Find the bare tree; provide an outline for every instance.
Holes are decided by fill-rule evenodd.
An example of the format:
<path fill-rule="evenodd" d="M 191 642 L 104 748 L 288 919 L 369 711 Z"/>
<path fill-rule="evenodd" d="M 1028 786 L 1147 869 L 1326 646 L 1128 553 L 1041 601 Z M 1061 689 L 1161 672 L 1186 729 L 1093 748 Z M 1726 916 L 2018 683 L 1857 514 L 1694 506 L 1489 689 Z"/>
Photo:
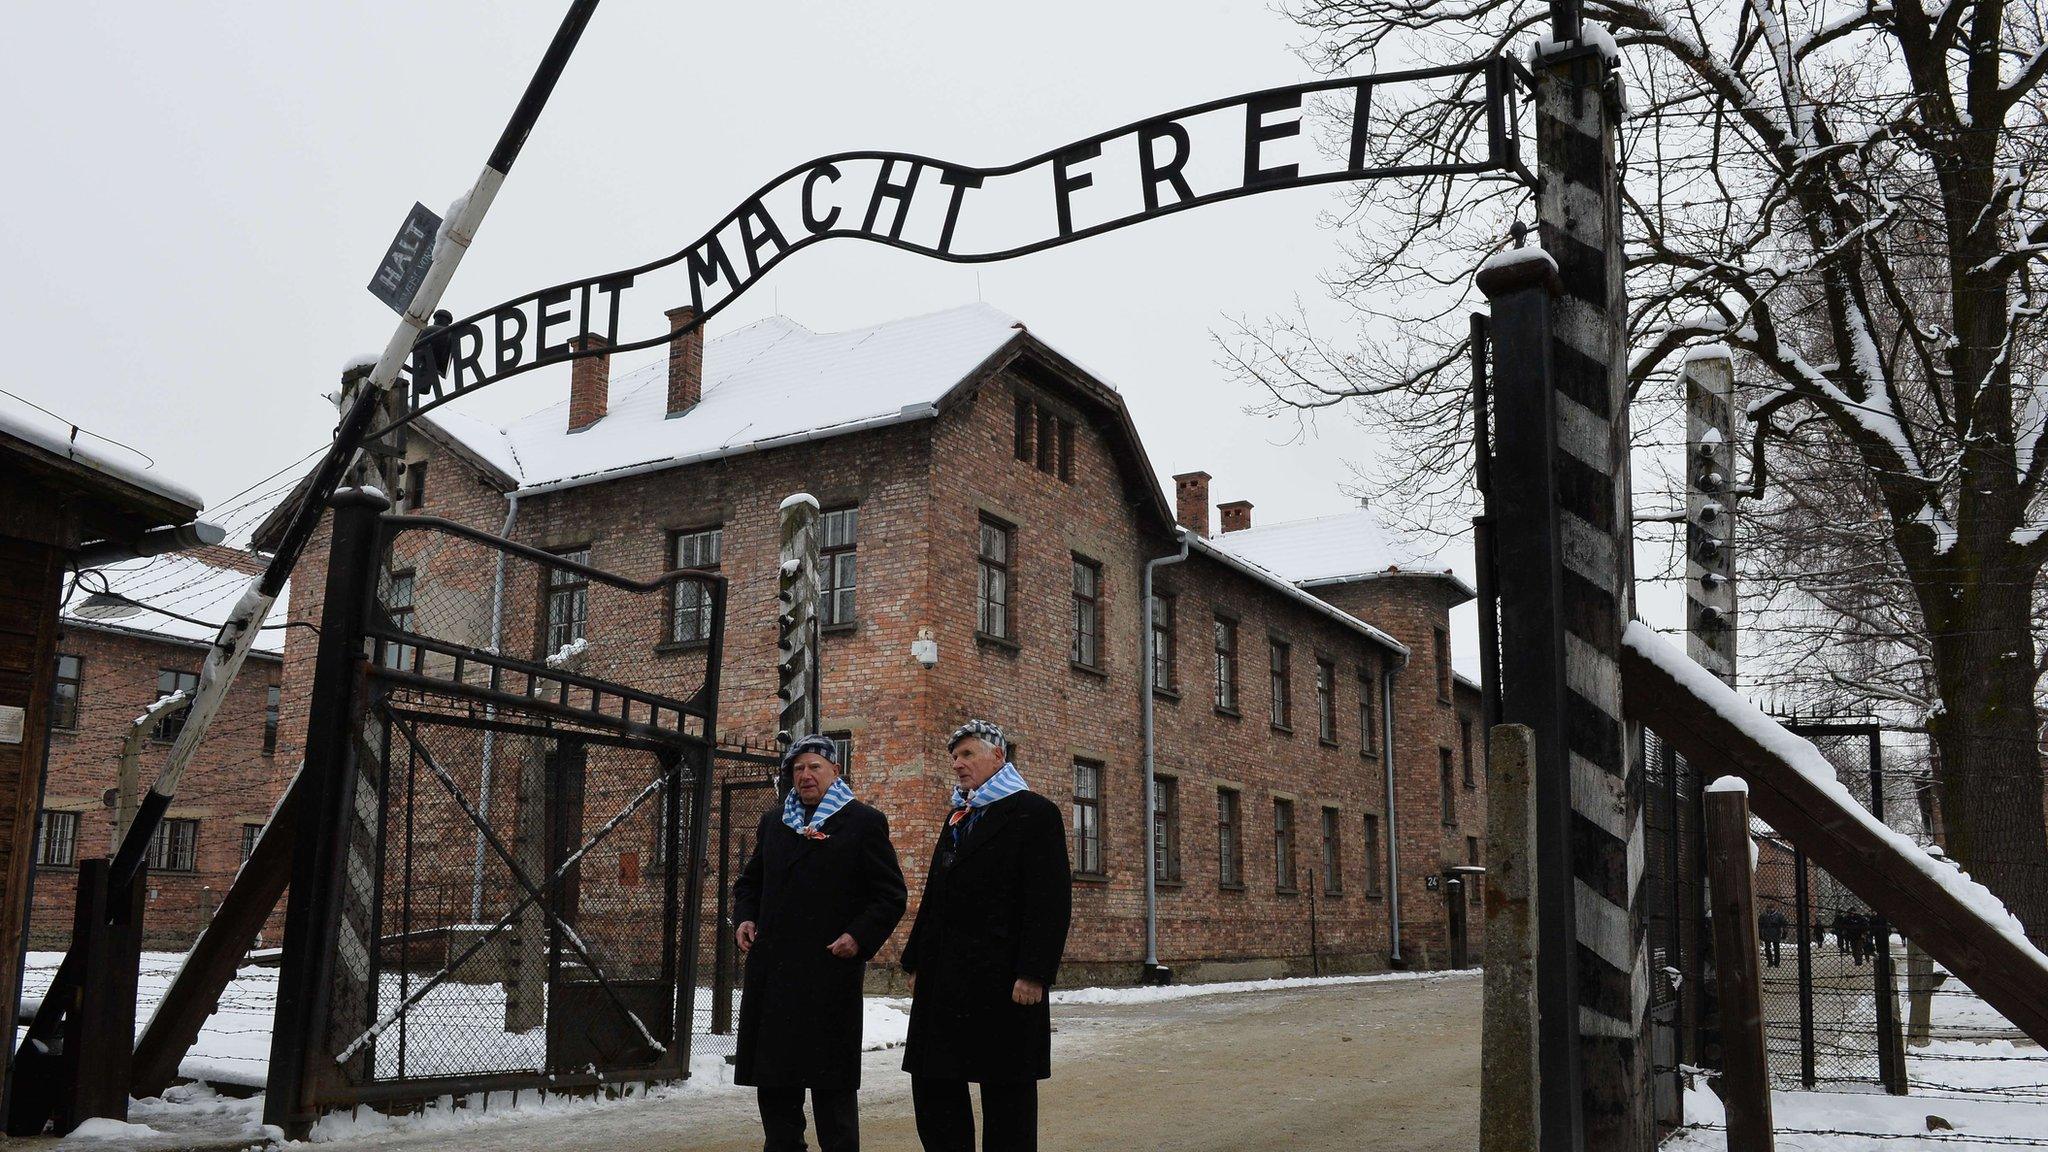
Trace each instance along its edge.
<path fill-rule="evenodd" d="M 2048 296 L 2032 290 L 2048 252 L 2048 141 L 2043 118 L 2044 20 L 2039 6 L 1958 0 L 1583 0 L 1588 22 L 1611 31 L 1623 54 L 1631 115 L 1623 137 L 1633 394 L 1652 401 L 1686 346 L 1719 340 L 1737 353 L 1757 434 L 1758 499 L 1745 509 L 1756 551 L 1745 575 L 1780 616 L 1767 641 L 1790 654 L 1765 663 L 1802 692 L 1922 714 L 1939 756 L 1941 801 L 1951 854 L 2009 904 L 2037 942 L 2048 943 L 2048 853 L 2036 700 L 2042 662 L 2033 627 L 2048 536 L 2034 521 L 2044 488 L 2043 315 Z M 1295 316 L 1242 325 L 1224 355 L 1279 408 L 1348 407 L 1380 432 L 1385 453 L 1365 485 L 1424 520 L 1470 500 L 1466 397 L 1465 325 L 1471 270 L 1500 245 L 1529 196 L 1517 183 L 1430 179 L 1359 185 L 1332 220 L 1346 232 L 1345 260 L 1327 286 L 1358 315 L 1357 331 L 1336 339 Z M 1315 34 L 1312 59 L 1332 73 L 1524 51 L 1547 22 L 1547 6 L 1534 0 L 1300 0 L 1292 14 Z M 1478 128 L 1450 105 L 1406 109 L 1387 133 L 1421 156 L 1459 151 Z"/>

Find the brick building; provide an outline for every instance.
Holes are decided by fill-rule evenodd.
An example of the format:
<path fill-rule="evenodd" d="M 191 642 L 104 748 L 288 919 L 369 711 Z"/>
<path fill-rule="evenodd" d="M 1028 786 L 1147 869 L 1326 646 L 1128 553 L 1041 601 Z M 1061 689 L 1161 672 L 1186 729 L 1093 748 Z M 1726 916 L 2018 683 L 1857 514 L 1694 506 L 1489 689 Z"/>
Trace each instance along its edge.
<path fill-rule="evenodd" d="M 29 930 L 33 948 L 65 948 L 71 935 L 78 860 L 113 853 L 122 816 L 122 754 L 139 717 L 164 695 L 194 692 L 202 659 L 220 624 L 262 562 L 250 553 L 216 545 L 94 569 L 72 590 L 62 616 L 47 773 L 37 839 L 37 875 Z M 280 672 L 285 640 L 281 626 L 263 630 L 191 765 L 150 851 L 145 937 L 149 947 L 188 946 L 227 889 L 298 762 L 277 753 Z M 186 712 L 178 707 L 140 728 L 134 772 L 124 793 L 137 801 L 160 771 Z M 281 597 L 269 623 L 282 625 L 288 603 Z"/>
<path fill-rule="evenodd" d="M 1443 567 L 1421 563 L 1366 511 L 1301 525 L 1250 526 L 1249 504 L 1225 504 L 1212 537 L 1206 475 L 1183 475 L 1169 504 L 1118 393 L 997 311 L 978 305 L 847 333 L 817 334 L 775 317 L 704 343 L 700 334 L 675 340 L 666 359 L 613 377 L 606 357 L 577 361 L 564 399 L 500 427 L 444 408 L 421 419 L 408 449 L 404 503 L 640 580 L 674 567 L 713 566 L 730 581 L 720 735 L 761 745 L 773 741 L 778 504 L 791 492 L 810 491 L 824 508 L 823 729 L 847 740 L 854 789 L 888 813 L 914 895 L 951 789 L 944 734 L 971 715 L 1001 721 L 1030 784 L 1069 809 L 1077 884 L 1069 980 L 1129 981 L 1144 958 L 1144 852 L 1157 849 L 1159 959 L 1191 978 L 1445 961 L 1447 917 L 1436 877 L 1477 855 L 1484 814 L 1477 751 L 1450 666 L 1447 611 L 1471 593 Z M 687 660 L 699 637 L 693 603 L 670 604 L 665 621 L 607 620 L 600 601 L 536 586 L 532 605 L 504 607 L 566 622 L 602 667 L 607 646 L 635 646 L 635 666 L 660 679 L 662 659 Z M 1142 592 L 1146 562 L 1181 554 L 1157 566 L 1156 835 L 1143 828 Z M 294 631 L 284 648 L 282 758 L 297 763 L 314 645 Z M 297 575 L 296 618 L 316 619 L 326 560 L 324 529 Z M 922 667 L 909 649 L 926 629 L 939 647 L 936 667 Z"/>

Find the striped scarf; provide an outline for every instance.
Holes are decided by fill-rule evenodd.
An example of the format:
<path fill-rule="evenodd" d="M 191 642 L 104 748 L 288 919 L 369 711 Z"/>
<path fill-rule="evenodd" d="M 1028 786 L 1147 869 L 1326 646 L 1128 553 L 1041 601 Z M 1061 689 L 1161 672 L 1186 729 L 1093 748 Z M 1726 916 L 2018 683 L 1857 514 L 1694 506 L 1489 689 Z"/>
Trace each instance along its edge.
<path fill-rule="evenodd" d="M 1029 790 L 1028 785 L 1013 764 L 1006 762 L 1002 768 L 970 793 L 964 793 L 956 786 L 951 795 L 952 812 L 947 823 L 955 826 L 974 809 L 980 809 L 1016 793 Z"/>
<path fill-rule="evenodd" d="M 828 838 L 822 830 L 823 824 L 840 809 L 856 798 L 843 778 L 836 778 L 821 798 L 807 826 L 804 820 L 801 800 L 793 787 L 786 793 L 783 807 L 782 822 L 793 831 L 806 838 L 820 840 Z"/>

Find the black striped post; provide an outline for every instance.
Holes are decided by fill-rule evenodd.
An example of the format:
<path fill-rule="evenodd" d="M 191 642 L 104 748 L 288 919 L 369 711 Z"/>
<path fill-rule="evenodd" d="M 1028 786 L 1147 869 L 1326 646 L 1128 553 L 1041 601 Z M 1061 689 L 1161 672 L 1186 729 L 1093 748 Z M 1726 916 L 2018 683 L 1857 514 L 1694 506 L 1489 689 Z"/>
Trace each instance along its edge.
<path fill-rule="evenodd" d="M 1735 524 L 1733 374 L 1728 348 L 1717 344 L 1695 349 L 1688 355 L 1683 368 L 1687 413 L 1687 585 L 1688 655 L 1733 688 L 1736 674 L 1736 591 L 1733 554 Z"/>
<path fill-rule="evenodd" d="M 1628 452 L 1626 299 L 1616 156 L 1621 104 L 1618 65 L 1599 38 L 1582 29 L 1578 41 L 1541 53 L 1534 62 L 1539 176 L 1538 218 L 1542 248 L 1556 261 L 1559 284 L 1550 336 L 1558 538 L 1562 569 L 1562 639 L 1565 706 L 1564 759 L 1572 806 L 1570 849 L 1584 1147 L 1599 1150 L 1651 1150 L 1655 1142 L 1648 1081 L 1647 960 L 1639 897 L 1642 873 L 1641 728 L 1624 723 L 1618 671 L 1620 635 L 1633 610 Z"/>

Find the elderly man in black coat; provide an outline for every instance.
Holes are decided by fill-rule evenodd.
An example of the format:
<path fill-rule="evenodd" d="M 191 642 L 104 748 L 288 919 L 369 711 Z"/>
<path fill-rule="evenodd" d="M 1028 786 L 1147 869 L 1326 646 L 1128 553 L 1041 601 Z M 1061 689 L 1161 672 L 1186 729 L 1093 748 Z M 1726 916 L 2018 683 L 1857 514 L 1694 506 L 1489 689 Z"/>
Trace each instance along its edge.
<path fill-rule="evenodd" d="M 803 1091 L 810 1089 L 820 1147 L 826 1152 L 856 1152 L 859 1143 L 857 1113 L 865 966 L 893 932 L 906 908 L 907 892 L 883 813 L 858 801 L 840 775 L 835 744 L 823 736 L 807 736 L 792 743 L 783 760 L 791 781 L 782 807 L 762 815 L 755 850 L 735 884 L 736 939 L 746 961 L 737 1043 L 735 1082 L 756 1086 L 767 1152 L 804 1152 Z"/>
<path fill-rule="evenodd" d="M 981 1084 L 984 1152 L 1036 1149 L 1038 1080 L 1050 1078 L 1050 1020 L 1046 994 L 1057 973 L 1069 927 L 1072 893 L 1063 814 L 1055 803 L 1030 791 L 1007 757 L 1005 739 L 997 726 L 977 719 L 956 731 L 948 741 L 957 783 L 947 823 L 939 832 L 918 913 L 901 961 L 912 981 L 913 1001 L 904 1067 L 911 1075 L 917 1129 L 925 1152 L 974 1152 L 974 1134 L 968 1084 Z"/>

